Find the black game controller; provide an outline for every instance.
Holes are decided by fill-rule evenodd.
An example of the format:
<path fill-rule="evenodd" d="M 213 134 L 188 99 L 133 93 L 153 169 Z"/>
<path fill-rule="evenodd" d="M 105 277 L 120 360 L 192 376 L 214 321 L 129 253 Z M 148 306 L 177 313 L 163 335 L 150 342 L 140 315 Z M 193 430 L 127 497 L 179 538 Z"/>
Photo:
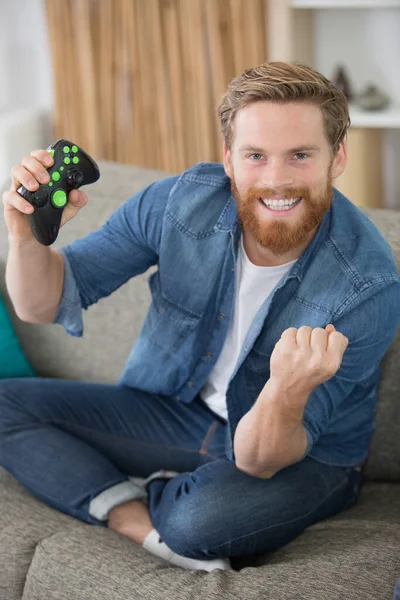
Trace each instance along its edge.
<path fill-rule="evenodd" d="M 28 216 L 33 236 L 42 244 L 48 246 L 54 243 L 58 235 L 63 210 L 67 202 L 70 191 L 79 187 L 96 182 L 100 176 L 99 168 L 94 160 L 83 150 L 76 145 L 64 139 L 59 139 L 46 149 L 54 157 L 54 165 L 48 169 L 51 181 L 47 184 L 40 184 L 38 190 L 31 192 L 21 185 L 16 191 L 35 208 L 34 212 Z"/>

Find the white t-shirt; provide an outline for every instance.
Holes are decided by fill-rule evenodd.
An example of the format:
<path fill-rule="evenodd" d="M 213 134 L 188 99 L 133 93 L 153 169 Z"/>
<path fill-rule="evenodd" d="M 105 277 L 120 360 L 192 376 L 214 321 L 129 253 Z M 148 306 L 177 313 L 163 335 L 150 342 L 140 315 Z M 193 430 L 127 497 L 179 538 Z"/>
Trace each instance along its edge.
<path fill-rule="evenodd" d="M 247 256 L 243 244 L 243 238 L 241 238 L 238 256 L 234 311 L 226 339 L 220 355 L 204 386 L 200 391 L 200 396 L 213 412 L 227 420 L 226 392 L 244 341 L 253 320 L 260 307 L 279 281 L 291 268 L 297 259 L 283 265 L 267 267 L 254 265 Z"/>

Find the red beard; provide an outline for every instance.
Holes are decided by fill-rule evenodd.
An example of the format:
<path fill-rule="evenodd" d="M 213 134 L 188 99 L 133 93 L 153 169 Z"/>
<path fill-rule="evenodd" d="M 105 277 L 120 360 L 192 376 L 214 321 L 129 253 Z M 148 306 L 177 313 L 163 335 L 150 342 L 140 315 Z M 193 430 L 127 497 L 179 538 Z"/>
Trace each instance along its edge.
<path fill-rule="evenodd" d="M 273 213 L 266 213 L 265 219 L 260 219 L 257 215 L 260 198 L 269 199 L 278 193 L 270 189 L 250 188 L 244 197 L 241 196 L 236 186 L 234 178 L 231 179 L 231 190 L 237 204 L 239 218 L 243 226 L 261 246 L 270 249 L 275 255 L 283 255 L 298 247 L 306 241 L 309 234 L 319 226 L 331 205 L 333 194 L 332 179 L 329 175 L 325 189 L 312 195 L 308 188 L 290 188 L 279 194 L 281 198 L 286 199 L 302 197 L 302 200 L 298 208 L 299 213 L 296 217 L 280 218 L 273 219 Z"/>

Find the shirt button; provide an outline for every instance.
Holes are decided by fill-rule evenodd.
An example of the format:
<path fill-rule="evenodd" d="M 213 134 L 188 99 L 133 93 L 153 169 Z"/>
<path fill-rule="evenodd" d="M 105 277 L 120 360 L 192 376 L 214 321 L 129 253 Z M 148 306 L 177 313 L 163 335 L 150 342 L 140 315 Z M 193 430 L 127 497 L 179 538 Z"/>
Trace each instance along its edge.
<path fill-rule="evenodd" d="M 189 381 L 188 383 L 188 387 L 192 388 L 194 384 L 192 383 L 194 382 Z"/>
<path fill-rule="evenodd" d="M 175 399 L 179 401 L 181 399 L 179 395 L 175 396 Z"/>
<path fill-rule="evenodd" d="M 208 352 L 206 356 L 209 358 L 211 358 L 213 355 L 213 353 L 209 352 Z"/>
<path fill-rule="evenodd" d="M 247 345 L 244 349 L 245 353 L 246 352 L 250 349 L 249 348 Z"/>
<path fill-rule="evenodd" d="M 225 317 L 224 313 L 220 313 L 219 316 L 221 319 L 224 319 Z"/>

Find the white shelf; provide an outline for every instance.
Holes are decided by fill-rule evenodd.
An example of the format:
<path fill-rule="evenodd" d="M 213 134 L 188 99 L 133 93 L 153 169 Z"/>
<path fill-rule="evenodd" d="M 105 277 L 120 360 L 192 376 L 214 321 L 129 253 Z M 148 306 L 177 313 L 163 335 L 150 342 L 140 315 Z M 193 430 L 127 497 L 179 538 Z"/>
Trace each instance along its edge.
<path fill-rule="evenodd" d="M 376 111 L 366 111 L 359 108 L 359 107 L 350 105 L 350 110 L 351 126 L 354 127 L 381 128 L 400 128 L 400 106 L 395 106 L 395 105 L 384 110 Z"/>
<path fill-rule="evenodd" d="M 292 7 L 295 8 L 336 9 L 347 8 L 351 9 L 358 8 L 396 8 L 396 7 L 400 8 L 400 0 L 291 0 Z"/>

